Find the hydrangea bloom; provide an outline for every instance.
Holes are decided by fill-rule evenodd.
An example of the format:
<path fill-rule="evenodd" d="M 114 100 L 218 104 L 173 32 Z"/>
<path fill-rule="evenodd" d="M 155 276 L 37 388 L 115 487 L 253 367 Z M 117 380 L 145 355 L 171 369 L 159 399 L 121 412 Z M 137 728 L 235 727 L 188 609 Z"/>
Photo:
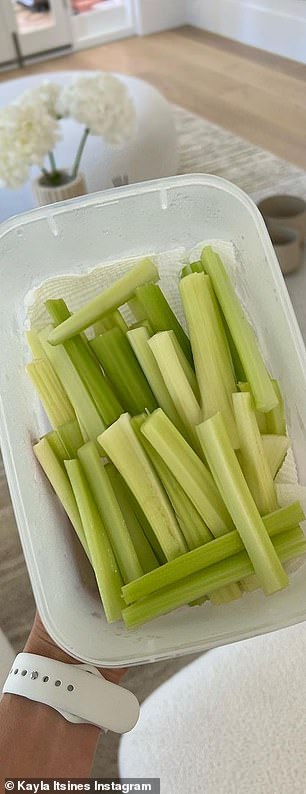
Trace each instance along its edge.
<path fill-rule="evenodd" d="M 58 115 L 56 106 L 61 91 L 61 87 L 58 83 L 54 83 L 49 81 L 44 81 L 43 83 L 25 91 L 17 101 L 23 104 L 37 105 L 38 104 L 42 107 L 54 118 L 58 118 Z"/>
<path fill-rule="evenodd" d="M 91 134 L 103 137 L 106 142 L 114 146 L 122 144 L 131 136 L 135 128 L 136 120 L 135 108 L 124 83 L 112 74 L 100 73 L 94 76 L 86 76 L 78 78 L 63 88 L 57 102 L 57 110 L 59 115 L 73 118 L 88 128 Z"/>
<path fill-rule="evenodd" d="M 33 165 L 41 166 L 47 153 L 53 149 L 58 137 L 58 123 L 47 111 L 45 106 L 38 102 L 17 101 L 0 111 L 0 185 L 15 188 L 24 183 L 28 177 L 29 168 Z"/>

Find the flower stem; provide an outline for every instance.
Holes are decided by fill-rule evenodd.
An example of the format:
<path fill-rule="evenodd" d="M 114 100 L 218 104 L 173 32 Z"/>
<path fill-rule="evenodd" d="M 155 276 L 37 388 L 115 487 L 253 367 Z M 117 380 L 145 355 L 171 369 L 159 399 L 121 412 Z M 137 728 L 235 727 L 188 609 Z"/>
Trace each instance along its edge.
<path fill-rule="evenodd" d="M 78 147 L 73 167 L 71 175 L 73 180 L 74 179 L 75 179 L 78 173 L 78 171 L 80 164 L 81 159 L 86 142 L 88 136 L 90 131 L 88 127 L 85 127 Z"/>
<path fill-rule="evenodd" d="M 57 172 L 56 162 L 55 159 L 54 154 L 51 150 L 48 154 L 50 164 L 52 173 L 53 172 Z"/>

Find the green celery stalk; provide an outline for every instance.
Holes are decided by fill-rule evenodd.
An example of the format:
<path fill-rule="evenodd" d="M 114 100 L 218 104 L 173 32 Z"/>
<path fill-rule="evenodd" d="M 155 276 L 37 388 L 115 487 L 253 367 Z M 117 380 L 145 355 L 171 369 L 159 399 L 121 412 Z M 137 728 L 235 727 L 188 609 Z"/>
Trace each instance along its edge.
<path fill-rule="evenodd" d="M 246 548 L 264 592 L 268 595 L 287 586 L 288 578 L 275 551 L 242 472 L 236 456 L 230 442 L 222 415 L 218 413 L 198 426 L 199 438 L 215 481 L 222 495 L 229 512 Z"/>
<path fill-rule="evenodd" d="M 142 425 L 141 431 L 158 453 L 189 498 L 211 532 L 216 537 L 230 531 L 234 528 L 232 520 L 218 491 L 211 474 L 203 462 L 185 440 L 161 409 L 157 409 Z"/>
<path fill-rule="evenodd" d="M 165 555 L 149 522 L 136 498 L 112 463 L 108 463 L 106 468 L 111 480 L 113 473 L 114 475 L 115 488 L 117 479 L 120 479 L 120 488 L 118 489 L 119 495 L 125 488 L 125 493 L 126 501 L 130 506 L 132 513 L 131 513 L 137 520 L 137 524 L 142 530 L 148 543 L 153 551 L 155 557 L 158 561 L 159 565 L 163 565 L 167 560 Z"/>
<path fill-rule="evenodd" d="M 183 425 L 184 429 L 183 435 L 188 439 L 201 457 L 201 450 L 197 436 L 195 426 L 200 423 L 202 416 L 202 412 L 187 378 L 175 349 L 171 335 L 166 331 L 157 333 L 148 340 L 148 344 L 154 356 L 164 382 Z"/>
<path fill-rule="evenodd" d="M 154 395 L 158 404 L 181 432 L 184 432 L 184 427 L 171 397 L 169 393 L 164 380 L 149 344 L 150 336 L 145 327 L 141 326 L 128 331 L 126 335 L 129 342 L 135 354 Z"/>
<path fill-rule="evenodd" d="M 84 442 L 80 428 L 76 418 L 58 427 L 56 432 L 60 441 L 61 441 L 67 452 L 66 458 L 76 458 L 77 450 L 82 446 Z"/>
<path fill-rule="evenodd" d="M 269 464 L 265 456 L 264 449 L 253 406 L 252 394 L 240 392 L 233 395 L 233 402 L 240 445 L 240 464 L 245 478 L 249 488 L 260 514 L 264 515 L 277 509 L 277 501 L 273 478 L 271 473 Z"/>
<path fill-rule="evenodd" d="M 102 365 L 105 372 L 112 383 L 125 409 L 133 414 L 138 413 L 146 409 L 149 411 L 153 411 L 157 404 L 151 389 L 126 336 L 121 329 L 115 327 L 91 341 L 91 345 L 99 361 Z"/>
<path fill-rule="evenodd" d="M 110 543 L 87 480 L 82 468 L 81 463 L 77 460 L 68 460 L 65 464 L 81 517 L 96 579 L 107 621 L 110 623 L 120 619 L 123 601 L 121 594 L 121 585 L 122 581 Z"/>
<path fill-rule="evenodd" d="M 141 327 L 145 328 L 149 336 L 153 336 L 153 331 L 148 321 L 146 320 L 141 320 L 143 321 L 138 321 L 134 323 L 129 326 L 129 330 L 133 330 L 138 328 Z"/>
<path fill-rule="evenodd" d="M 288 436 L 270 435 L 266 434 L 261 437 L 264 453 L 269 466 L 273 480 L 283 463 L 290 445 L 290 440 Z"/>
<path fill-rule="evenodd" d="M 237 389 L 234 378 L 231 358 L 220 315 L 212 291 L 210 277 L 202 273 L 194 273 L 180 281 L 180 292 L 190 337 L 197 379 L 199 386 L 203 411 L 202 418 L 208 418 L 220 410 L 224 416 L 232 444 L 235 449 L 239 447 L 238 435 L 232 407 L 232 395 Z"/>
<path fill-rule="evenodd" d="M 268 414 L 263 413 L 255 410 L 256 417 L 257 422 L 259 430 L 262 435 L 267 433 L 267 420 Z M 250 383 L 240 381 L 238 384 L 239 388 L 239 391 L 244 393 L 247 392 L 251 393 Z M 255 404 L 253 408 L 255 409 Z"/>
<path fill-rule="evenodd" d="M 38 331 L 32 329 L 26 332 L 26 338 L 34 359 L 41 359 L 46 357 L 44 350 L 39 340 L 38 335 Z"/>
<path fill-rule="evenodd" d="M 57 459 L 62 465 L 64 468 L 64 462 L 67 458 L 67 450 L 63 443 L 59 437 L 57 430 L 51 430 L 41 438 L 45 438 L 48 442 Z"/>
<path fill-rule="evenodd" d="M 168 560 L 177 556 L 186 550 L 185 542 L 168 499 L 147 457 L 130 424 L 130 418 L 128 414 L 123 414 L 116 422 L 99 436 L 98 440 L 105 450 L 107 455 L 119 471 L 142 508 Z"/>
<path fill-rule="evenodd" d="M 68 318 L 51 332 L 49 340 L 50 344 L 55 345 L 64 342 L 95 323 L 98 320 L 105 315 L 110 313 L 128 301 L 134 294 L 137 287 L 142 284 L 152 281 L 157 281 L 159 277 L 158 271 L 155 265 L 151 259 L 147 258 L 138 262 L 124 275 Z"/>
<path fill-rule="evenodd" d="M 44 409 L 52 427 L 54 428 L 72 419 L 75 415 L 72 405 L 64 389 L 51 364 L 46 357 L 31 362 L 26 365 L 25 369 L 31 380 L 38 394 Z"/>
<path fill-rule="evenodd" d="M 144 573 L 146 573 L 158 567 L 159 563 L 138 519 L 137 515 L 133 508 L 134 502 L 132 501 L 130 492 L 125 482 L 115 467 L 111 462 L 105 465 L 105 470 L 111 486 L 115 495 L 126 524 L 137 555 Z"/>
<path fill-rule="evenodd" d="M 245 550 L 244 546 L 237 529 L 182 555 L 176 559 L 163 565 L 159 569 L 148 574 L 124 587 L 123 592 L 124 600 L 128 604 L 145 597 L 167 586 L 178 582 L 185 577 L 212 566 L 221 561 L 234 556 Z M 271 538 L 298 527 L 299 522 L 304 520 L 304 514 L 301 505 L 297 502 L 264 517 L 263 520 L 266 530 Z"/>
<path fill-rule="evenodd" d="M 68 516 L 75 531 L 89 559 L 90 559 L 90 554 L 81 519 L 77 504 L 68 478 L 66 472 L 48 440 L 47 437 L 43 437 L 40 441 L 33 446 L 33 450 L 50 483 Z"/>
<path fill-rule="evenodd" d="M 269 434 L 286 435 L 286 424 L 283 399 L 281 391 L 277 380 L 272 379 L 272 385 L 276 395 L 278 401 L 278 405 L 266 414 L 266 421 L 267 425 L 266 432 Z"/>
<path fill-rule="evenodd" d="M 101 518 L 105 528 L 120 570 L 123 581 L 126 583 L 140 576 L 144 571 L 139 560 L 115 494 L 108 477 L 98 451 L 94 443 L 90 441 L 78 450 L 78 456 L 85 473 Z"/>
<path fill-rule="evenodd" d="M 77 335 L 67 340 L 63 345 L 72 363 L 82 379 L 91 396 L 100 415 L 105 425 L 109 425 L 119 417 L 123 410 L 113 390 L 107 380 L 104 376 L 98 363 L 93 355 L 85 336 Z M 65 303 L 61 298 L 57 300 L 47 300 L 45 303 L 46 308 L 55 324 L 59 324 L 69 317 L 70 313 Z"/>
<path fill-rule="evenodd" d="M 185 376 L 187 379 L 192 389 L 194 394 L 197 401 L 200 402 L 200 393 L 194 370 L 190 364 L 183 351 L 174 332 L 171 330 L 166 333 L 171 337 L 171 339 L 177 355 L 179 359 L 181 365 L 184 371 Z"/>
<path fill-rule="evenodd" d="M 131 424 L 138 438 L 155 469 L 167 493 L 184 536 L 188 549 L 193 549 L 213 539 L 212 534 L 190 500 L 187 495 L 181 488 L 170 470 L 150 443 L 141 432 L 141 428 L 146 419 L 146 414 L 131 418 Z"/>
<path fill-rule="evenodd" d="M 108 315 L 106 315 L 101 319 L 94 323 L 94 330 L 95 336 L 98 336 L 114 327 L 119 327 L 123 332 L 127 332 L 128 326 L 121 314 L 119 309 L 118 309 Z"/>
<path fill-rule="evenodd" d="M 142 322 L 146 320 L 147 320 L 146 314 L 141 304 L 135 295 L 128 301 L 128 306 L 134 317 L 137 322 Z"/>
<path fill-rule="evenodd" d="M 125 624 L 129 628 L 135 627 L 169 612 L 213 592 L 222 586 L 228 585 L 253 573 L 254 569 L 246 551 L 213 565 L 207 570 L 202 570 L 188 577 L 176 584 L 170 585 L 157 592 L 130 605 L 122 613 Z M 283 562 L 306 554 L 306 540 L 300 538 L 300 530 L 292 530 L 273 539 L 273 546 L 275 554 Z"/>
<path fill-rule="evenodd" d="M 205 270 L 211 278 L 213 287 L 223 312 L 246 375 L 244 379 L 249 382 L 257 410 L 265 413 L 276 407 L 278 402 L 275 392 L 261 355 L 255 335 L 245 315 L 229 277 L 220 258 L 209 246 L 203 249 L 201 258 Z"/>
<path fill-rule="evenodd" d="M 233 583 L 226 586 L 221 587 L 210 593 L 209 600 L 213 605 L 218 606 L 226 604 L 232 601 L 237 600 L 241 598 L 243 593 L 242 589 L 239 583 Z"/>
<path fill-rule="evenodd" d="M 204 269 L 201 260 L 200 260 L 190 263 L 190 268 L 192 273 L 199 272 L 199 273 L 204 272 Z"/>
<path fill-rule="evenodd" d="M 192 272 L 190 262 L 182 267 L 180 275 L 180 279 L 184 278 Z"/>
<path fill-rule="evenodd" d="M 192 353 L 190 342 L 185 332 L 176 317 L 159 286 L 155 284 L 146 284 L 136 288 L 136 296 L 140 303 L 152 328 L 155 333 L 159 331 L 173 330 L 178 340 L 183 351 L 191 365 L 193 365 Z"/>
<path fill-rule="evenodd" d="M 63 346 L 52 347 L 47 340 L 50 333 L 50 326 L 48 326 L 39 333 L 39 338 L 50 361 L 71 402 L 86 440 L 90 439 L 96 441 L 97 437 L 104 429 L 105 425 L 83 381 Z"/>

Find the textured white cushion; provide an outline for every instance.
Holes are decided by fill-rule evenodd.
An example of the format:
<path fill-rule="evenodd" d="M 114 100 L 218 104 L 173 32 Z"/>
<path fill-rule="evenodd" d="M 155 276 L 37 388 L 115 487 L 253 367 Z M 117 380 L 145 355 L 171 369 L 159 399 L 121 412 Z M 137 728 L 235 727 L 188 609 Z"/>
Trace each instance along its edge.
<path fill-rule="evenodd" d="M 298 794 L 305 794 L 306 788 L 306 623 L 286 630 L 211 651 L 181 671 L 152 694 L 143 705 L 139 723 L 133 731 L 122 738 L 120 749 L 120 772 L 123 777 L 161 777 L 161 790 L 170 794 Z"/>

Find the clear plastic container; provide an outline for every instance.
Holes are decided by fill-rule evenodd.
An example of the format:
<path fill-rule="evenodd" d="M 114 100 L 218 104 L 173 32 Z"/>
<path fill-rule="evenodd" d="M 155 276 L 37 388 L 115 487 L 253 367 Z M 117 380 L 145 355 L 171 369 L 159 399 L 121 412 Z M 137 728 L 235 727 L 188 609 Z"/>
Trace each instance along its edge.
<path fill-rule="evenodd" d="M 205 606 L 181 609 L 129 633 L 121 624 L 106 625 L 91 574 L 73 541 L 71 528 L 32 454 L 31 443 L 42 430 L 32 386 L 23 370 L 27 355 L 24 337 L 25 297 L 31 289 L 52 276 L 86 271 L 101 262 L 105 263 L 124 257 L 163 251 L 184 246 L 188 249 L 201 239 L 215 238 L 233 241 L 241 255 L 235 274 L 236 284 L 242 289 L 247 310 L 255 326 L 264 353 L 285 394 L 288 423 L 301 484 L 306 484 L 306 352 L 292 307 L 265 225 L 253 202 L 235 186 L 219 178 L 200 174 L 175 177 L 95 194 L 37 210 L 10 220 L 0 230 L 0 263 L 1 283 L 0 306 L 0 421 L 2 452 L 23 548 L 38 608 L 47 629 L 57 643 L 77 658 L 102 666 L 132 665 L 203 650 L 303 621 L 306 617 L 306 580 L 304 567 L 295 573 L 290 589 L 269 598 L 257 592 L 224 607 Z"/>

